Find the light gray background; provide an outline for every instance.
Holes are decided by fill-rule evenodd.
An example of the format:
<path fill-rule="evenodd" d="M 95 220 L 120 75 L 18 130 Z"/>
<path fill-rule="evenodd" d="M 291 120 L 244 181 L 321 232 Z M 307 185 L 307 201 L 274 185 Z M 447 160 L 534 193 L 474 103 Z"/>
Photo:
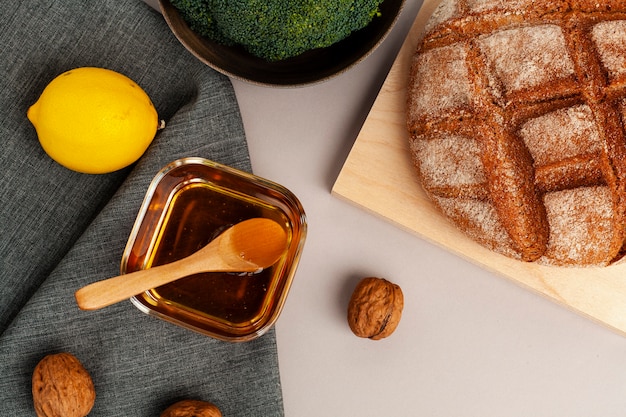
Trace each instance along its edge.
<path fill-rule="evenodd" d="M 346 74 L 325 83 L 299 89 L 272 89 L 234 81 L 248 140 L 254 172 L 288 187 L 300 198 L 308 214 L 310 230 L 305 249 L 289 298 L 276 327 L 286 417 L 333 417 L 476 416 L 485 417 L 626 416 L 626 338 L 495 275 L 477 267 L 329 194 L 381 84 L 421 5 L 421 0 L 408 0 L 403 13 L 391 35 L 373 55 Z M 399 327 L 390 338 L 376 342 L 352 336 L 345 319 L 348 298 L 358 278 L 369 275 L 383 276 L 401 285 L 405 295 L 405 311 Z"/>

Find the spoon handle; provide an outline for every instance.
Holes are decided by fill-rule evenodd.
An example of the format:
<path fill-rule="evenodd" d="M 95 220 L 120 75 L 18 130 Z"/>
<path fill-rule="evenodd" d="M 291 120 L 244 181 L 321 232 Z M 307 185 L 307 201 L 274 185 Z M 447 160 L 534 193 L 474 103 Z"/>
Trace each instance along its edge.
<path fill-rule="evenodd" d="M 175 262 L 159 266 L 126 274 L 95 282 L 81 288 L 74 294 L 79 308 L 86 310 L 94 310 L 105 307 L 136 295 L 148 290 L 168 283 L 185 276 L 189 275 L 187 268 L 182 268 Z"/>

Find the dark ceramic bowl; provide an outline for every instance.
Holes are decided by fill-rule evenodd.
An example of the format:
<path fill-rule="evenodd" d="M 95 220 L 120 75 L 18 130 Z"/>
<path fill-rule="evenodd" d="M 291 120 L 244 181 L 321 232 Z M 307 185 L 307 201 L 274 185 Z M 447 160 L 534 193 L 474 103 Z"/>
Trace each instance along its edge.
<path fill-rule="evenodd" d="M 376 18 L 366 27 L 352 34 L 345 39 L 329 47 L 312 50 L 295 57 L 275 62 L 270 62 L 252 55 L 240 47 L 221 45 L 193 32 L 168 0 L 159 0 L 161 11 L 173 33 L 188 50 L 204 63 L 227 76 L 252 83 L 271 86 L 295 86 L 321 82 L 344 72 L 367 57 L 384 39 L 395 23 L 403 7 L 404 0 L 385 0 L 380 6 L 381 16 Z"/>

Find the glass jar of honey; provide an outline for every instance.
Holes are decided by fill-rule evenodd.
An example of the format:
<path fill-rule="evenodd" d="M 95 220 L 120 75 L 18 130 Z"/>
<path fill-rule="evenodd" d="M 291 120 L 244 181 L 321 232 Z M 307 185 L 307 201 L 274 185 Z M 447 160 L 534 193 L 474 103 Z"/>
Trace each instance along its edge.
<path fill-rule="evenodd" d="M 229 227 L 246 219 L 260 217 L 272 219 L 283 226 L 288 238 L 288 246 L 282 257 L 271 267 L 252 273 L 203 273 L 192 275 L 135 296 L 131 300 L 141 311 L 198 332 L 226 341 L 246 341 L 261 336 L 275 323 L 282 309 L 294 276 L 307 233 L 306 215 L 298 199 L 285 187 L 254 175 L 201 158 L 185 158 L 170 163 L 156 175 L 149 187 L 132 230 L 122 258 L 121 271 L 125 273 L 175 261 L 189 255 L 203 247 Z"/>

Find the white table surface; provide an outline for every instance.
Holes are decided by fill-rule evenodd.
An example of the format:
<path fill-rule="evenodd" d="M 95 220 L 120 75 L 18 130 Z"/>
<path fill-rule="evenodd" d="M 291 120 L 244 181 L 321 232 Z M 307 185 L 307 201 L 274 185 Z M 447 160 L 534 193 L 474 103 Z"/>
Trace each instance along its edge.
<path fill-rule="evenodd" d="M 308 215 L 309 232 L 304 251 L 288 300 L 276 327 L 286 417 L 402 417 L 406 416 L 555 417 L 626 416 L 626 338 L 513 283 L 480 268 L 331 195 L 331 189 L 385 77 L 421 5 L 421 0 L 409 0 L 393 32 L 375 53 L 347 73 L 324 83 L 293 89 L 260 87 L 234 80 L 255 173 L 286 186 L 299 197 Z M 406 306 L 399 327 L 392 336 L 379 342 L 355 337 L 346 322 L 347 302 L 357 281 L 366 276 L 382 276 L 402 286 Z M 157 0 L 144 0 L 154 6 Z"/>

